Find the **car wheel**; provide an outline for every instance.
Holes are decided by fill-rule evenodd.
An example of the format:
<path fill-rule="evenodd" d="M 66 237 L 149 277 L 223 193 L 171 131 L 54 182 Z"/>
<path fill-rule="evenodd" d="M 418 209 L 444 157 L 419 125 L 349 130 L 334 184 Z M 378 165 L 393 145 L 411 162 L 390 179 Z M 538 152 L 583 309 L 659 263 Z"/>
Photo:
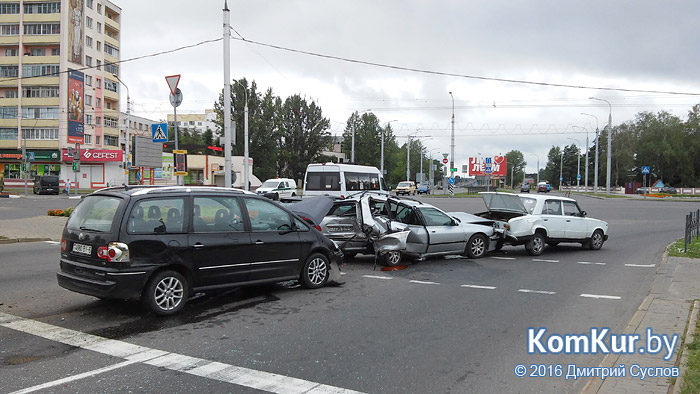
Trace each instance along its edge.
<path fill-rule="evenodd" d="M 279 197 L 280 198 L 278 193 L 275 193 L 273 196 L 273 200 L 275 201 L 279 201 Z"/>
<path fill-rule="evenodd" d="M 302 269 L 300 277 L 300 282 L 303 287 L 311 289 L 319 288 L 325 285 L 329 277 L 329 262 L 326 256 L 320 253 L 313 253 L 307 260 Z"/>
<path fill-rule="evenodd" d="M 398 265 L 402 260 L 402 255 L 400 251 L 389 251 L 389 252 L 383 255 L 382 256 L 382 261 L 383 265 L 390 267 L 392 267 Z"/>
<path fill-rule="evenodd" d="M 144 290 L 142 300 L 149 309 L 156 314 L 163 316 L 172 315 L 180 311 L 186 303 L 189 291 L 189 286 L 187 280 L 180 273 L 170 270 L 166 270 L 157 273 L 150 279 Z"/>
<path fill-rule="evenodd" d="M 558 246 L 559 242 L 555 241 L 548 241 L 547 244 L 548 245 L 552 247 L 554 247 Z"/>
<path fill-rule="evenodd" d="M 486 237 L 482 234 L 476 234 L 471 237 L 467 243 L 466 249 L 465 251 L 468 257 L 472 259 L 476 259 L 480 258 L 484 256 L 488 250 L 488 241 Z"/>
<path fill-rule="evenodd" d="M 592 250 L 598 250 L 602 248 L 604 241 L 604 236 L 602 231 L 598 229 L 592 234 L 590 241 L 588 241 L 588 247 Z"/>
<path fill-rule="evenodd" d="M 292 192 L 292 197 L 296 197 L 296 193 L 294 192 Z"/>
<path fill-rule="evenodd" d="M 544 249 L 545 241 L 544 236 L 540 233 L 535 233 L 531 241 L 526 244 L 526 250 L 529 255 L 533 256 L 537 256 L 541 255 Z"/>

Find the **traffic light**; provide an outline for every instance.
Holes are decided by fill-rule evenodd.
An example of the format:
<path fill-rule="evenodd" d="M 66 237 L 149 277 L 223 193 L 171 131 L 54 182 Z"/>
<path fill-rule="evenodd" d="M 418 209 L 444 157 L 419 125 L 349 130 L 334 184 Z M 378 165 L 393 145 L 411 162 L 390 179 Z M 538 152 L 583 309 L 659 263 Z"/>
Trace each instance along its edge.
<path fill-rule="evenodd" d="M 73 161 L 72 166 L 74 172 L 79 172 L 80 170 L 80 162 L 76 161 Z"/>

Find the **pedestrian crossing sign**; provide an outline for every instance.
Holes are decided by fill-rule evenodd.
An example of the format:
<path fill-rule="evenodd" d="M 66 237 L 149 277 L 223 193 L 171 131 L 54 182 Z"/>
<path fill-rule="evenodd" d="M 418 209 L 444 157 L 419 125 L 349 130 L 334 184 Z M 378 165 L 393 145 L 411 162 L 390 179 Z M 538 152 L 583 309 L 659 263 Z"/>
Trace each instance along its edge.
<path fill-rule="evenodd" d="M 160 123 L 156 124 L 152 124 L 152 141 L 155 142 L 166 142 L 168 141 L 167 132 L 167 123 Z"/>

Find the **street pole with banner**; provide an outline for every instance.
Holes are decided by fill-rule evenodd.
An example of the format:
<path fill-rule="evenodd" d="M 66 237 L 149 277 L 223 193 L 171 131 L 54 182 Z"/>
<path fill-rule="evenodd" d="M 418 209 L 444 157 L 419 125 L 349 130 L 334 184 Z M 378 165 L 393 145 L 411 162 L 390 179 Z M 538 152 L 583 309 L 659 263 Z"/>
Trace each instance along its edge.
<path fill-rule="evenodd" d="M 179 150 L 178 139 L 178 128 L 177 113 L 176 108 L 182 103 L 183 97 L 181 90 L 177 86 L 180 79 L 180 75 L 165 76 L 165 78 L 168 84 L 171 93 L 169 97 L 170 102 L 173 107 L 174 113 L 174 123 L 175 129 L 174 137 L 175 145 L 174 150 Z M 177 179 L 176 184 L 180 186 L 183 184 L 182 180 L 181 175 L 177 175 Z"/>

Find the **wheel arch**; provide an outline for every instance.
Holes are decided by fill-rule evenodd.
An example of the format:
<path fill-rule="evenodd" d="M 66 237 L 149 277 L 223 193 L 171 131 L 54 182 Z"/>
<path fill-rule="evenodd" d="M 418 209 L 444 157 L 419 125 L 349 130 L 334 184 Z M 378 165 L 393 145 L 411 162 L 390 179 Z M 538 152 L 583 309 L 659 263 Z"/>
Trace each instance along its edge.
<path fill-rule="evenodd" d="M 159 267 L 151 273 L 145 282 L 142 291 L 142 297 L 146 289 L 147 285 L 154 276 L 161 272 L 169 270 L 177 272 L 183 276 L 187 282 L 190 294 L 191 295 L 194 284 L 194 277 L 192 272 L 186 267 L 180 264 L 166 264 Z"/>

